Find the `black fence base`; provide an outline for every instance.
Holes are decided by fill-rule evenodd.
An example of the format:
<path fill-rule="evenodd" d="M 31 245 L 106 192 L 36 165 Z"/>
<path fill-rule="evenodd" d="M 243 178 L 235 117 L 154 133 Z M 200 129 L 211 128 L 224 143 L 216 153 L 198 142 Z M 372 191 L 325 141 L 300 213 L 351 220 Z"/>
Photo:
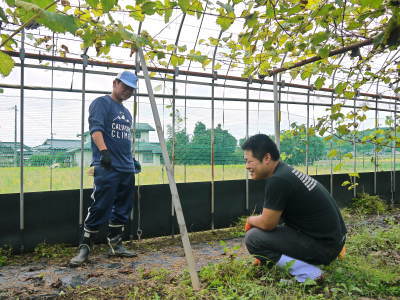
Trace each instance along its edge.
<path fill-rule="evenodd" d="M 30 252 L 40 243 L 54 244 L 59 243 L 74 245 L 78 244 L 80 234 L 79 217 L 79 190 L 25 193 L 24 229 L 20 230 L 19 194 L 0 194 L 0 247 L 8 246 L 13 248 L 16 252 Z M 142 230 L 142 238 L 170 235 L 179 233 L 176 217 L 172 213 L 171 195 L 168 184 L 161 185 L 150 185 L 140 186 L 140 227 L 138 223 L 138 204 L 135 200 L 134 218 L 132 223 L 127 226 L 126 234 L 137 240 L 138 229 Z M 249 181 L 249 206 L 246 210 L 246 180 L 215 181 L 214 228 L 221 228 L 227 227 L 233 224 L 242 216 L 261 212 L 264 193 L 264 181 Z M 181 183 L 177 184 L 188 232 L 202 231 L 211 229 L 211 182 L 199 182 L 197 183 Z M 400 188 L 397 183 L 393 191 L 390 184 L 393 172 L 378 172 L 377 177 L 377 194 L 389 202 L 399 203 L 399 193 L 392 193 Z M 345 174 L 338 174 L 333 176 L 333 194 L 340 207 L 348 206 L 354 193 L 341 186 L 342 182 L 350 178 Z M 357 191 L 373 194 L 374 186 L 374 173 L 361 173 L 358 182 Z M 330 175 L 312 176 L 319 181 L 329 190 L 330 186 Z M 85 189 L 84 194 L 84 217 L 86 215 L 91 189 Z M 105 240 L 106 230 L 102 230 L 98 239 Z"/>

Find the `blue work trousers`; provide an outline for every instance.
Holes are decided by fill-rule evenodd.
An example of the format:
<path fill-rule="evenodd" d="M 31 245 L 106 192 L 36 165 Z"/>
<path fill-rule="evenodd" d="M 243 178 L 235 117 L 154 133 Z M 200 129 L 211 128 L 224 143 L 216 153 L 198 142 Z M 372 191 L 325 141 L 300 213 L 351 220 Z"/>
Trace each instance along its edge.
<path fill-rule="evenodd" d="M 132 173 L 119 172 L 115 170 L 107 170 L 100 166 L 95 166 L 93 192 L 91 196 L 91 202 L 89 207 L 87 216 L 84 223 L 85 228 L 90 231 L 97 231 L 101 225 L 107 223 L 117 225 L 124 225 L 128 223 L 130 213 L 133 206 L 134 197 L 135 181 L 134 174 Z"/>

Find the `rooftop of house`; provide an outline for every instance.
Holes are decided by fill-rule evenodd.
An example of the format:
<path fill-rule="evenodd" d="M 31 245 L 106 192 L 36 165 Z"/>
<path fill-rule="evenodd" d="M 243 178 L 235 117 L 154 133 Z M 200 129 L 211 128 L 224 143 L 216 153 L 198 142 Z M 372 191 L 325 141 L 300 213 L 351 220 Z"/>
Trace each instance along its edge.
<path fill-rule="evenodd" d="M 138 131 L 155 131 L 155 129 L 147 123 L 136 123 L 135 130 Z"/>
<path fill-rule="evenodd" d="M 149 142 L 136 142 L 135 145 L 135 152 L 145 152 L 150 151 L 155 154 L 160 154 L 162 153 L 160 144 L 159 143 Z"/>
<path fill-rule="evenodd" d="M 81 151 L 80 143 L 78 147 L 71 148 L 67 150 L 68 153 L 72 153 Z M 88 140 L 90 141 L 84 143 L 84 150 L 87 151 L 91 151 L 91 140 Z"/>
<path fill-rule="evenodd" d="M 44 143 L 41 145 L 32 148 L 35 150 L 39 150 L 56 149 L 69 149 L 73 148 L 80 147 L 81 141 L 79 140 L 59 139 L 46 139 Z"/>
<path fill-rule="evenodd" d="M 9 148 L 14 149 L 15 146 L 17 149 L 18 150 L 19 149 L 21 144 L 19 143 L 21 142 L 1 142 L 0 140 L 0 147 L 5 147 Z M 30 147 L 29 147 L 25 145 L 24 144 L 24 149 L 28 150 L 32 148 Z"/>

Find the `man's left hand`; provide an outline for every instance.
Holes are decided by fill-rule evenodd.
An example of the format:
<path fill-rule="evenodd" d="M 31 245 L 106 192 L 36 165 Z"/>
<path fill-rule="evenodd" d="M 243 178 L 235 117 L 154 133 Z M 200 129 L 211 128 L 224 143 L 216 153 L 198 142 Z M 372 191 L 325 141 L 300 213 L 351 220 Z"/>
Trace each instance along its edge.
<path fill-rule="evenodd" d="M 134 160 L 135 173 L 140 173 L 141 171 L 141 165 L 134 157 L 133 162 Z"/>
<path fill-rule="evenodd" d="M 101 155 L 100 160 L 101 166 L 107 170 L 111 170 L 112 168 L 112 161 L 110 152 L 106 149 L 100 151 Z"/>

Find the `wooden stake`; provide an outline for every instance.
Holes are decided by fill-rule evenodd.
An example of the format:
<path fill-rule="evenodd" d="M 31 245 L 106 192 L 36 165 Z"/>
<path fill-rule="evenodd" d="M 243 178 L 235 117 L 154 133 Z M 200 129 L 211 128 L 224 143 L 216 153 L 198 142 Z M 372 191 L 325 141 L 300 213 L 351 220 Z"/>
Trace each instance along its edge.
<path fill-rule="evenodd" d="M 158 112 L 149 75 L 142 48 L 138 47 L 138 52 L 143 73 L 146 84 L 149 97 L 154 119 L 159 140 L 166 169 L 170 187 L 173 205 L 175 209 L 177 220 L 179 227 L 182 241 L 191 279 L 192 285 L 195 290 L 200 290 L 200 284 L 192 251 L 183 214 L 178 192 L 171 164 L 168 153 L 159 115 Z"/>

